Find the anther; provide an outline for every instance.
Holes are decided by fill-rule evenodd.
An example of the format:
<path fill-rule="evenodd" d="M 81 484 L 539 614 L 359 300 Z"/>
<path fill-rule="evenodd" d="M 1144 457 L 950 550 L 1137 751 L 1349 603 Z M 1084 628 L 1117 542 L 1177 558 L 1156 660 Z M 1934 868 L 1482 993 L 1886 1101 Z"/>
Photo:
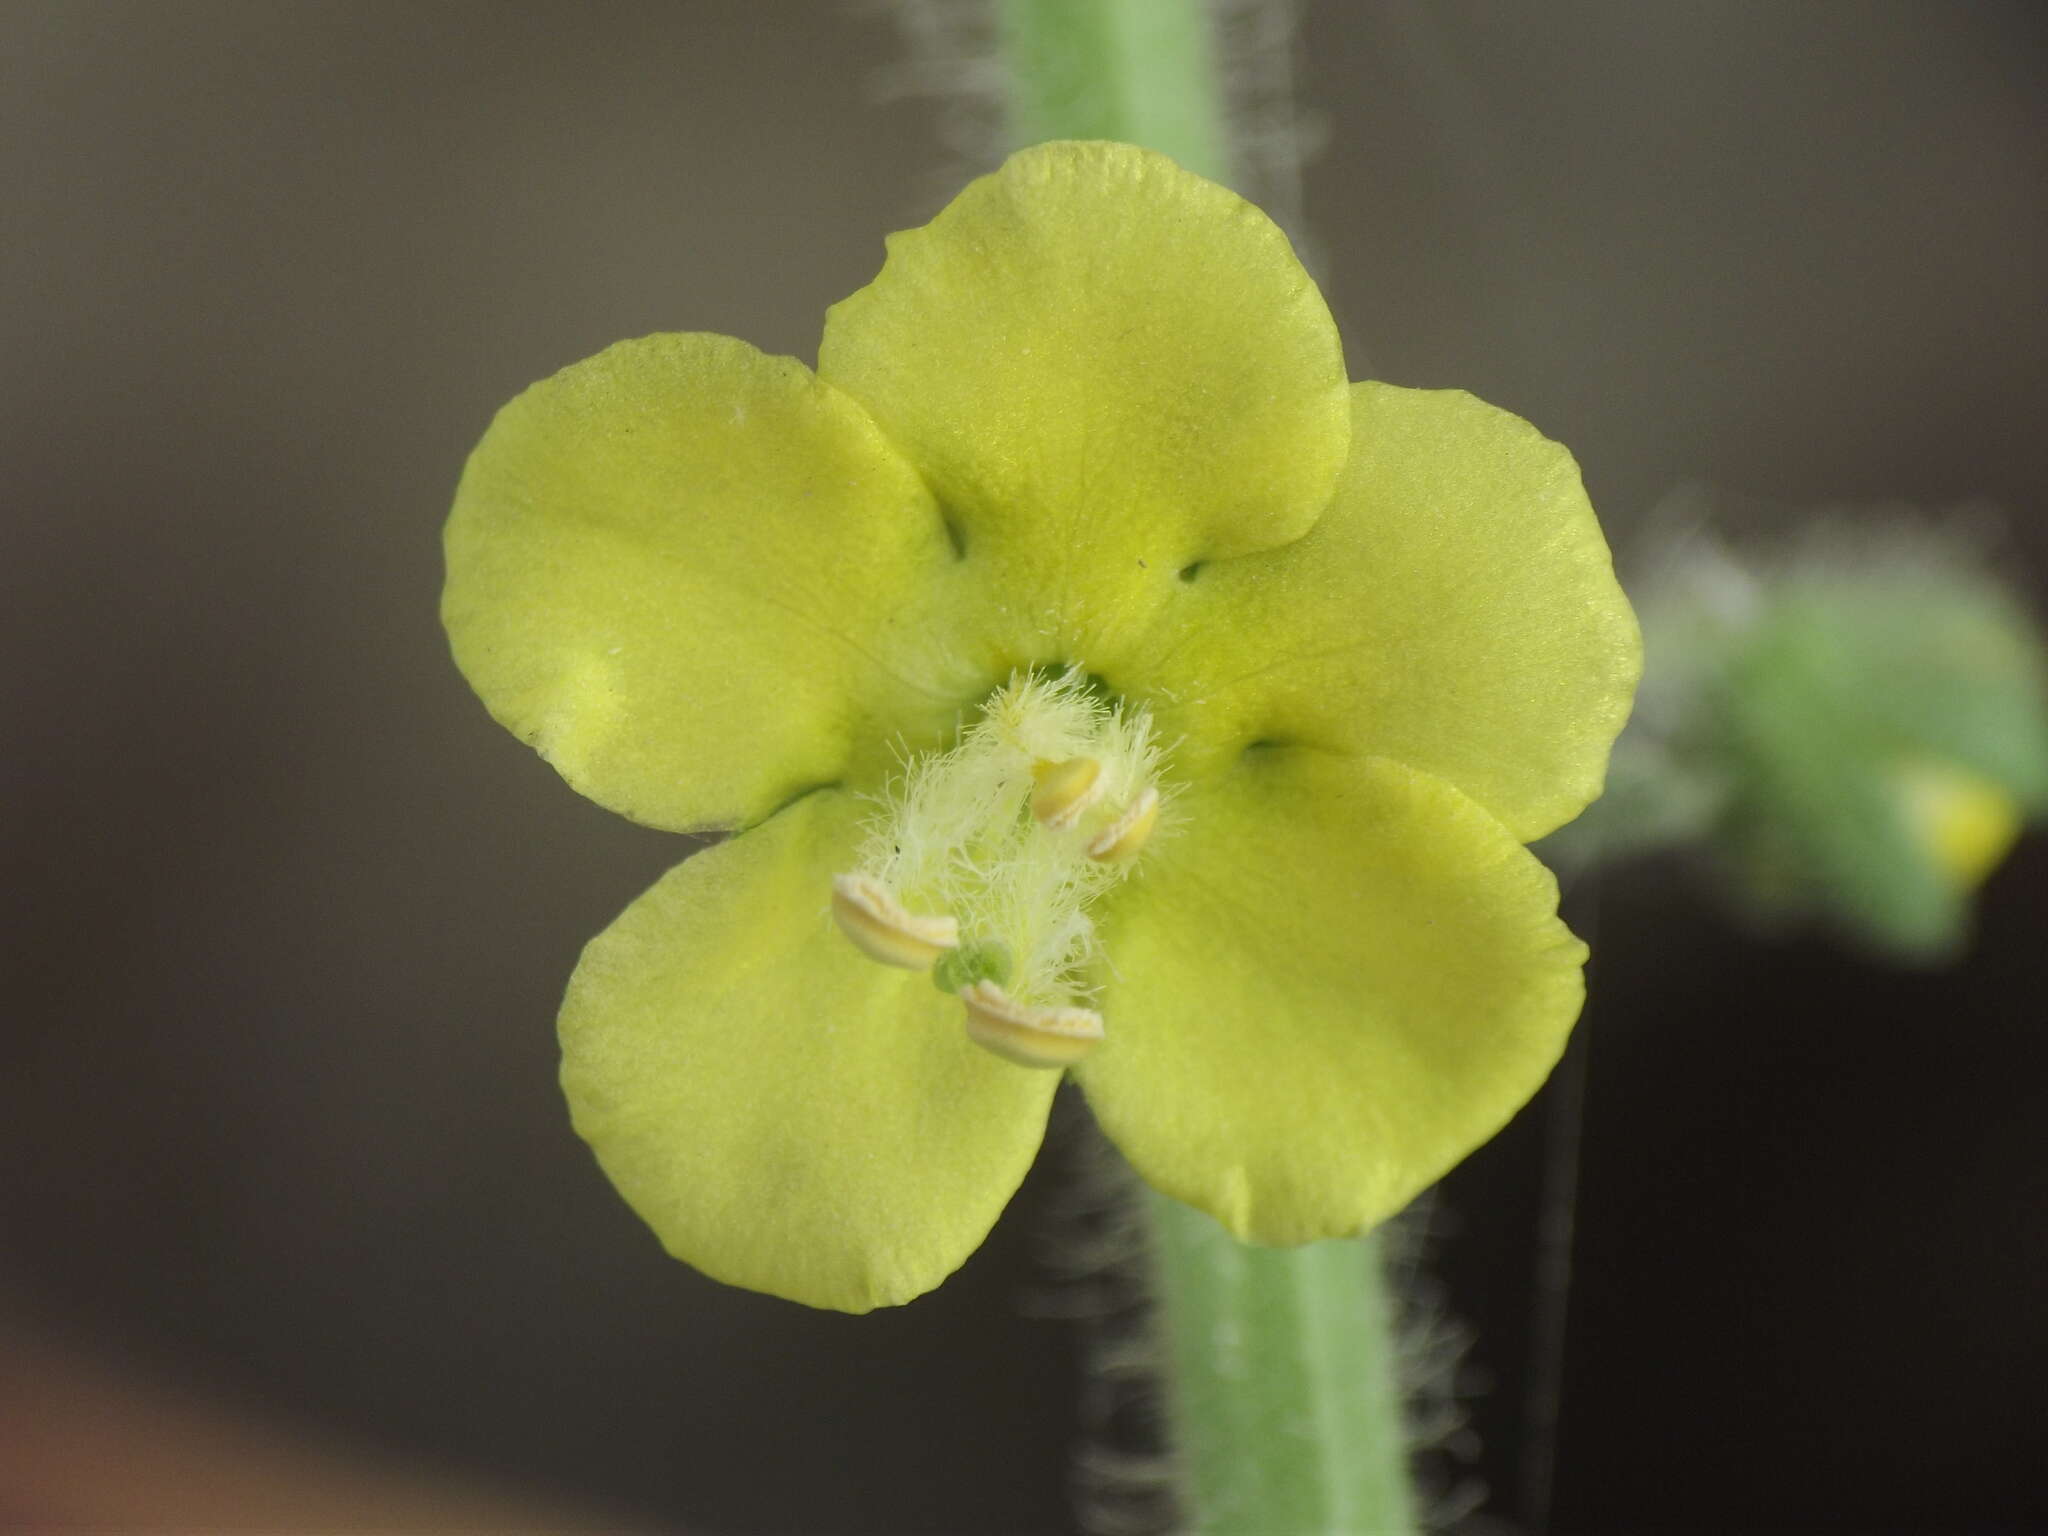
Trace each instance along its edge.
<path fill-rule="evenodd" d="M 998 984 L 983 979 L 963 988 L 959 993 L 967 1013 L 967 1033 L 977 1044 L 1019 1065 L 1040 1068 L 1064 1068 L 1082 1059 L 1104 1038 L 1103 1017 L 1091 1009 L 1070 1006 L 1056 1007 L 1033 1006 L 1015 1001 Z"/>
<path fill-rule="evenodd" d="M 1032 768 L 1035 785 L 1031 799 L 1031 813 L 1039 823 L 1053 829 L 1071 827 L 1099 798 L 1105 787 L 1100 760 L 1082 755 L 1057 762 L 1042 760 Z"/>
<path fill-rule="evenodd" d="M 832 913 L 840 929 L 863 953 L 882 963 L 913 970 L 925 970 L 942 954 L 958 945 L 958 922 L 953 916 L 921 916 L 908 912 L 878 881 L 862 874 L 840 874 L 833 878 Z"/>
<path fill-rule="evenodd" d="M 1159 799 L 1156 788 L 1148 785 L 1117 818 L 1103 829 L 1086 845 L 1087 856 L 1101 862 L 1124 863 L 1135 857 L 1149 838 L 1157 822 Z"/>

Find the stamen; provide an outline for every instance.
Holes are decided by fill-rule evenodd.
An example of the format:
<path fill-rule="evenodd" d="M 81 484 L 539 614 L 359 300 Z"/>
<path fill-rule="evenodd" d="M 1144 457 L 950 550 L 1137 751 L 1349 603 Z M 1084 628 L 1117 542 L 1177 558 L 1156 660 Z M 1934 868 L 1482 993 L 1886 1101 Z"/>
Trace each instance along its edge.
<path fill-rule="evenodd" d="M 863 952 L 889 964 L 925 970 L 938 990 L 965 996 L 974 1037 L 1016 1060 L 1055 1066 L 1079 1056 L 1100 1034 L 1100 1018 L 1081 1006 L 1102 959 L 1093 906 L 1134 871 L 1162 814 L 1164 753 L 1154 739 L 1150 713 L 1102 694 L 1078 667 L 1056 676 L 1021 671 L 990 695 L 949 748 L 910 756 L 876 801 L 855 860 L 834 883 L 835 920 Z"/>
<path fill-rule="evenodd" d="M 1077 1007 L 1042 1007 L 1019 1003 L 994 982 L 983 980 L 962 989 L 959 994 L 967 1010 L 966 1026 L 969 1037 L 981 1046 L 1014 1063 L 1032 1068 L 1064 1068 L 1082 1059 L 1104 1038 L 1103 1018 L 1093 1010 Z"/>
<path fill-rule="evenodd" d="M 863 874 L 840 874 L 833 878 L 832 913 L 842 932 L 869 957 L 882 963 L 913 970 L 925 970 L 942 954 L 958 945 L 958 922 L 953 916 L 923 916 L 910 913 L 877 881 Z"/>
<path fill-rule="evenodd" d="M 1114 822 L 1108 825 L 1089 842 L 1086 851 L 1090 858 L 1104 863 L 1126 863 L 1137 855 L 1151 835 L 1158 819 L 1159 797 L 1155 787 L 1147 786 Z"/>
<path fill-rule="evenodd" d="M 1041 824 L 1054 830 L 1072 826 L 1100 797 L 1105 787 L 1101 762 L 1093 757 L 1079 756 L 1056 762 L 1042 760 L 1033 765 L 1034 788 L 1030 802 L 1032 815 Z"/>

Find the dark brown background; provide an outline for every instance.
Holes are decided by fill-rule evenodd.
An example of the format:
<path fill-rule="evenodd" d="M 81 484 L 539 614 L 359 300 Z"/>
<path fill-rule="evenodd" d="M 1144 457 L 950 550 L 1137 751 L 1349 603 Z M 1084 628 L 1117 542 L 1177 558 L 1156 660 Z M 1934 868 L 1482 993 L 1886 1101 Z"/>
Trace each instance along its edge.
<path fill-rule="evenodd" d="M 929 101 L 884 98 L 900 48 L 887 14 L 818 3 L 8 5 L 0 8 L 1 689 L 5 689 L 0 1289 L 67 1347 L 334 1441 L 701 1530 L 1063 1531 L 1065 1453 L 1077 1384 L 1069 1329 L 1025 1314 L 1042 1180 L 959 1278 L 909 1310 L 853 1321 L 718 1288 L 662 1258 L 573 1141 L 553 1090 L 552 1010 L 579 946 L 678 852 L 580 801 L 487 720 L 447 661 L 435 620 L 438 527 L 463 456 L 494 408 L 527 382 L 626 334 L 702 327 L 808 357 L 824 306 L 871 276 L 884 234 L 931 212 L 950 175 Z M 1298 48 L 1302 96 L 1328 129 L 1305 205 L 1358 372 L 1473 389 L 1572 444 L 1618 539 L 1672 483 L 1693 476 L 1772 501 L 1992 499 L 2009 511 L 2037 593 L 2048 561 L 2045 10 L 2029 4 L 1323 3 L 1308 5 Z M 2044 1214 L 2042 945 L 2048 842 L 2037 835 L 1990 886 L 1977 955 L 1954 975 L 1898 978 L 1819 946 L 1750 946 L 1661 865 L 1573 894 L 1598 947 L 1586 1176 L 1563 1405 L 1556 1528 L 1572 1532 L 2042 1529 Z M 1500 1516 L 1515 1517 L 1535 1120 L 1460 1176 L 1440 1260 L 1496 1386 L 1475 1400 Z M 100 1476 L 140 1476 L 115 1450 Z"/>

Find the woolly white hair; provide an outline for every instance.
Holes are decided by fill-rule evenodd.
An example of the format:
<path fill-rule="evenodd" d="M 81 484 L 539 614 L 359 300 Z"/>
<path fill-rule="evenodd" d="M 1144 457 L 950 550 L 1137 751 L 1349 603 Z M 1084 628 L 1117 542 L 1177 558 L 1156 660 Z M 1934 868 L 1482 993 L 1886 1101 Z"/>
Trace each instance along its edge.
<path fill-rule="evenodd" d="M 1077 669 L 1056 677 L 1021 672 L 993 696 L 950 751 L 926 754 L 910 761 L 882 798 L 861 850 L 859 872 L 878 881 L 910 910 L 955 916 L 963 944 L 997 941 L 1007 947 L 1013 968 L 1004 988 L 1022 1003 L 1062 1004 L 1087 994 L 1095 931 L 1087 910 L 1098 895 L 1127 876 L 1129 866 L 1088 857 L 1087 842 L 1156 780 L 1163 760 L 1146 710 L 1128 710 L 1100 695 Z M 1036 767 L 1080 757 L 1100 762 L 1099 795 L 1089 813 L 1065 828 L 1046 826 L 1030 813 Z"/>

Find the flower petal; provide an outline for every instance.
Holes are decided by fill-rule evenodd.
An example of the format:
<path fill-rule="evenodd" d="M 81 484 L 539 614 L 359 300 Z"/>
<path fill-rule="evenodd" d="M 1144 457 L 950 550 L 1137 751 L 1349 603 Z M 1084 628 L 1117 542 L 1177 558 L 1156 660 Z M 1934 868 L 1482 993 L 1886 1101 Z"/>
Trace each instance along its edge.
<path fill-rule="evenodd" d="M 1029 660 L 1098 661 L 1108 635 L 1171 598 L 1184 566 L 1273 546 L 1301 535 L 1322 508 L 1343 460 L 1349 421 L 1341 348 L 1327 307 L 1279 229 L 1249 203 L 1154 153 L 1123 144 L 1061 142 L 1024 151 L 965 190 L 927 226 L 892 236 L 880 276 L 829 312 L 818 372 L 858 398 L 928 477 L 973 559 L 991 561 L 996 594 L 1016 607 L 1008 617 Z"/>
<path fill-rule="evenodd" d="M 831 874 L 850 865 L 862 805 L 844 792 L 826 791 L 802 799 L 762 825 L 693 856 L 662 879 L 586 949 L 562 1008 L 563 1081 L 576 1125 L 621 1193 L 674 1255 L 717 1279 L 813 1305 L 857 1312 L 905 1301 L 936 1286 L 975 1250 L 1022 1179 L 1039 1145 L 1058 1076 L 1008 1065 L 967 1041 L 960 1002 L 939 993 L 926 975 L 875 964 L 837 932 L 828 913 Z"/>
<path fill-rule="evenodd" d="M 577 790 L 638 820 L 674 829 L 750 824 L 804 790 L 839 777 L 856 750 L 881 751 L 905 722 L 957 708 L 957 699 L 934 700 L 897 655 L 915 653 L 917 624 L 904 605 L 952 556 L 940 516 L 923 485 L 856 405 L 790 359 L 769 357 L 732 338 L 689 333 L 627 341 L 530 388 L 501 411 L 467 465 L 446 534 L 448 580 L 442 612 L 460 665 L 495 717 L 542 752 Z"/>
<path fill-rule="evenodd" d="M 1184 610 L 1134 649 L 1127 666 L 1155 692 L 1163 735 L 1187 737 L 1186 769 L 1261 739 L 1389 757 L 1453 783 L 1528 842 L 1570 819 L 1599 793 L 1610 744 L 1626 720 L 1640 668 L 1639 633 L 1570 453 L 1519 418 L 1458 391 L 1422 391 L 1371 383 L 1356 385 L 1351 457 L 1329 510 L 1305 538 L 1279 551 L 1205 567 L 1188 589 Z"/>
<path fill-rule="evenodd" d="M 1220 778 L 1188 790 L 1178 804 L 1181 821 L 1110 915 L 1105 937 L 1114 975 L 1103 994 L 1106 1040 L 1076 1071 L 1105 1130 L 1146 1180 L 1254 1242 L 1291 1243 L 1356 1232 L 1386 1218 L 1495 1131 L 1527 1100 L 1557 1060 L 1581 1004 L 1584 948 L 1557 919 L 1550 873 L 1474 802 L 1443 783 L 1394 763 L 1287 749 L 1256 749 Z"/>

